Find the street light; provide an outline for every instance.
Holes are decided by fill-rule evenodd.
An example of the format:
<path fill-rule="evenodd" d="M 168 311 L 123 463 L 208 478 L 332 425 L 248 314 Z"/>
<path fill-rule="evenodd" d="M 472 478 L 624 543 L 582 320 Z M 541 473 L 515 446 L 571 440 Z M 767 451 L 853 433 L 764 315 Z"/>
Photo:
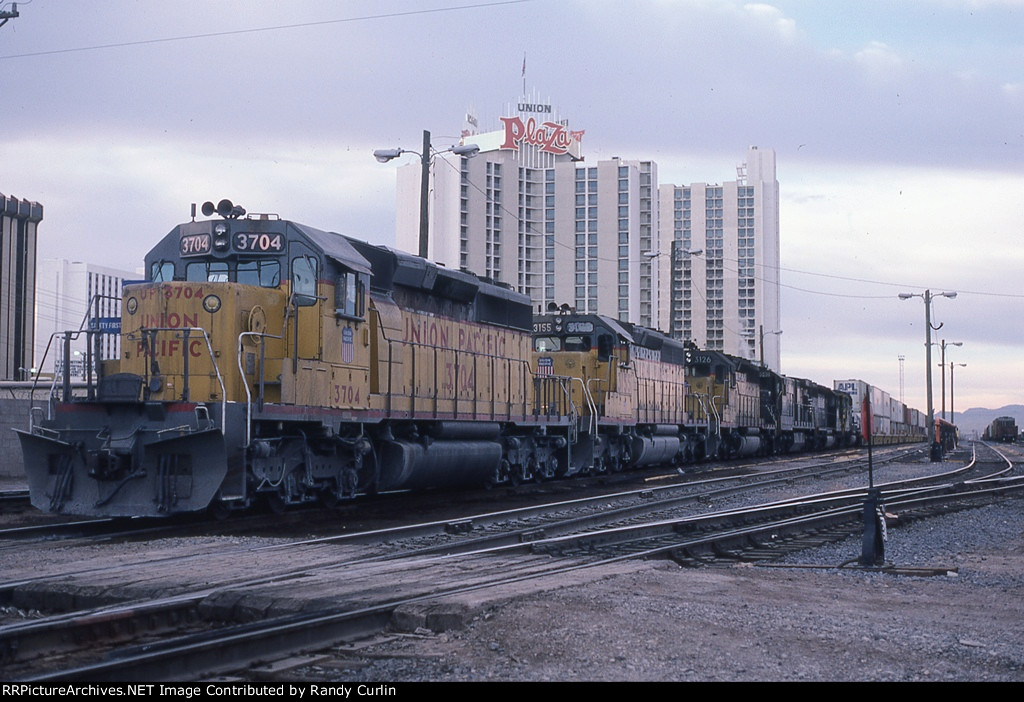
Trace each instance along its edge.
<path fill-rule="evenodd" d="M 759 359 L 760 365 L 763 369 L 765 367 L 764 354 L 764 337 L 767 335 L 781 335 L 784 330 L 777 330 L 765 332 L 763 324 L 759 326 L 758 336 L 759 340 Z M 742 334 L 753 335 L 753 329 L 748 329 L 741 332 Z"/>
<path fill-rule="evenodd" d="M 955 423 L 954 398 L 954 366 L 966 367 L 967 363 L 956 363 L 950 362 L 950 421 Z"/>
<path fill-rule="evenodd" d="M 942 418 L 946 420 L 945 403 L 945 350 L 947 345 L 952 346 L 962 346 L 963 342 L 947 342 L 943 339 L 941 342 L 941 361 L 940 366 L 942 369 Z"/>
<path fill-rule="evenodd" d="M 668 333 L 673 336 L 679 331 L 678 338 L 682 338 L 681 330 L 675 327 L 679 301 L 674 294 L 676 263 L 680 255 L 684 261 L 693 256 L 698 256 L 704 253 L 703 249 L 689 249 L 680 247 L 681 241 L 673 240 L 669 251 L 642 251 L 641 255 L 651 260 L 652 265 L 654 259 L 665 253 L 669 253 L 670 259 L 669 286 L 669 308 Z M 660 297 L 660 272 L 659 281 L 655 285 L 655 289 L 659 291 Z M 659 318 L 661 306 L 659 298 L 658 304 Z"/>
<path fill-rule="evenodd" d="M 678 253 L 684 256 L 694 256 L 703 254 L 703 249 L 693 249 L 695 250 L 687 249 L 674 249 L 670 252 L 670 255 L 674 255 Z M 665 252 L 659 251 L 643 251 L 642 255 L 651 259 L 661 256 Z"/>
<path fill-rule="evenodd" d="M 432 148 L 430 141 L 430 131 L 424 130 L 422 152 L 417 152 L 400 148 L 390 149 L 378 149 L 373 152 L 375 159 L 381 163 L 386 163 L 406 153 L 411 153 L 420 157 L 421 163 L 421 181 L 419 227 L 419 257 L 426 259 L 428 255 L 428 218 L 429 172 Z M 460 144 L 439 152 L 435 150 L 434 154 L 450 152 L 457 155 L 471 157 L 480 151 L 479 146 L 475 144 Z"/>
<path fill-rule="evenodd" d="M 932 438 L 930 457 L 932 461 L 941 461 L 941 446 L 935 438 L 935 426 L 933 408 L 932 377 L 931 372 L 931 332 L 933 328 L 931 322 L 931 302 L 935 296 L 927 289 L 923 294 L 903 293 L 898 294 L 899 299 L 906 300 L 915 297 L 921 297 L 925 303 L 926 335 L 925 345 L 926 351 L 926 378 L 927 400 L 927 426 Z M 943 292 L 938 295 L 952 299 L 956 297 L 957 292 Z M 942 328 L 942 323 L 935 330 Z"/>

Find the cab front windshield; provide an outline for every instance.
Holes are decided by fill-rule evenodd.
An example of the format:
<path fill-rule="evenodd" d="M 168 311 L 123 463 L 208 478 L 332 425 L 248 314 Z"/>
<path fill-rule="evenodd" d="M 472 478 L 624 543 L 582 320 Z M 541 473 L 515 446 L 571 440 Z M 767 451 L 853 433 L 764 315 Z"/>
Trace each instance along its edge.
<path fill-rule="evenodd" d="M 281 278 L 279 261 L 274 260 L 241 260 L 236 264 L 225 261 L 205 261 L 189 263 L 186 267 L 186 280 L 193 282 L 236 282 L 249 285 L 271 288 L 279 286 Z"/>
<path fill-rule="evenodd" d="M 539 336 L 534 339 L 534 347 L 536 352 L 547 352 L 570 351 L 585 352 L 591 350 L 591 338 L 587 335 L 568 335 L 563 339 L 559 337 L 551 336 Z"/>
<path fill-rule="evenodd" d="M 534 338 L 535 351 L 540 352 L 556 352 L 562 350 L 562 345 L 561 341 L 558 337 L 550 336 L 542 336 Z"/>

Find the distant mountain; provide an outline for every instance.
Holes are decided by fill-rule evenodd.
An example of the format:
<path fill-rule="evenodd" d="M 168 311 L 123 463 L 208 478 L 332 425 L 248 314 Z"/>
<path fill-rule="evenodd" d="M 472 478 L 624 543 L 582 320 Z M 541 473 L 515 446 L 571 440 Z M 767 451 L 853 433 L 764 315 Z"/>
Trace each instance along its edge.
<path fill-rule="evenodd" d="M 977 408 L 971 408 L 964 412 L 956 412 L 952 420 L 959 428 L 961 438 L 971 438 L 974 433 L 980 438 L 986 428 L 998 417 L 1009 416 L 1015 419 L 1019 430 L 1024 427 L 1024 405 L 1016 404 L 997 409 Z M 936 411 L 936 416 L 941 416 L 941 412 Z"/>

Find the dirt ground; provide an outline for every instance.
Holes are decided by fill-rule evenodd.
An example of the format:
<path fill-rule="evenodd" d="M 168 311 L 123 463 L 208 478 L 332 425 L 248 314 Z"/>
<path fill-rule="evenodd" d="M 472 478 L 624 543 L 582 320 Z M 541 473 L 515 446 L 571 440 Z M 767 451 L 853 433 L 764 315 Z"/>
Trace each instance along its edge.
<path fill-rule="evenodd" d="M 926 565 L 953 569 L 957 572 L 928 578 L 848 571 L 740 566 L 687 569 L 665 561 L 633 564 L 598 578 L 565 586 L 549 582 L 544 590 L 495 600 L 449 603 L 453 609 L 467 612 L 468 625 L 449 631 L 420 630 L 337 650 L 332 657 L 291 671 L 291 678 L 314 681 L 704 681 L 1024 681 L 1024 524 L 1019 520 L 1010 530 L 1015 534 L 993 549 L 959 543 Z M 855 559 L 860 545 L 849 541 L 837 548 Z"/>

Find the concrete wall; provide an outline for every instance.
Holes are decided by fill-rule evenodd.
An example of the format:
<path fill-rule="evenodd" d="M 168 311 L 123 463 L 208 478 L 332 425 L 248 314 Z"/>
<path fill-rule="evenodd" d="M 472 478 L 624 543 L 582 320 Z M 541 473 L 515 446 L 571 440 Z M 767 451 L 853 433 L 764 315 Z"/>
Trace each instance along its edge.
<path fill-rule="evenodd" d="M 20 442 L 13 428 L 27 430 L 29 413 L 31 390 L 16 383 L 1 383 L 0 388 L 0 479 L 14 479 L 20 481 L 24 479 L 24 470 Z M 37 406 L 45 407 L 45 399 L 48 393 L 49 387 L 37 388 L 35 395 Z"/>

